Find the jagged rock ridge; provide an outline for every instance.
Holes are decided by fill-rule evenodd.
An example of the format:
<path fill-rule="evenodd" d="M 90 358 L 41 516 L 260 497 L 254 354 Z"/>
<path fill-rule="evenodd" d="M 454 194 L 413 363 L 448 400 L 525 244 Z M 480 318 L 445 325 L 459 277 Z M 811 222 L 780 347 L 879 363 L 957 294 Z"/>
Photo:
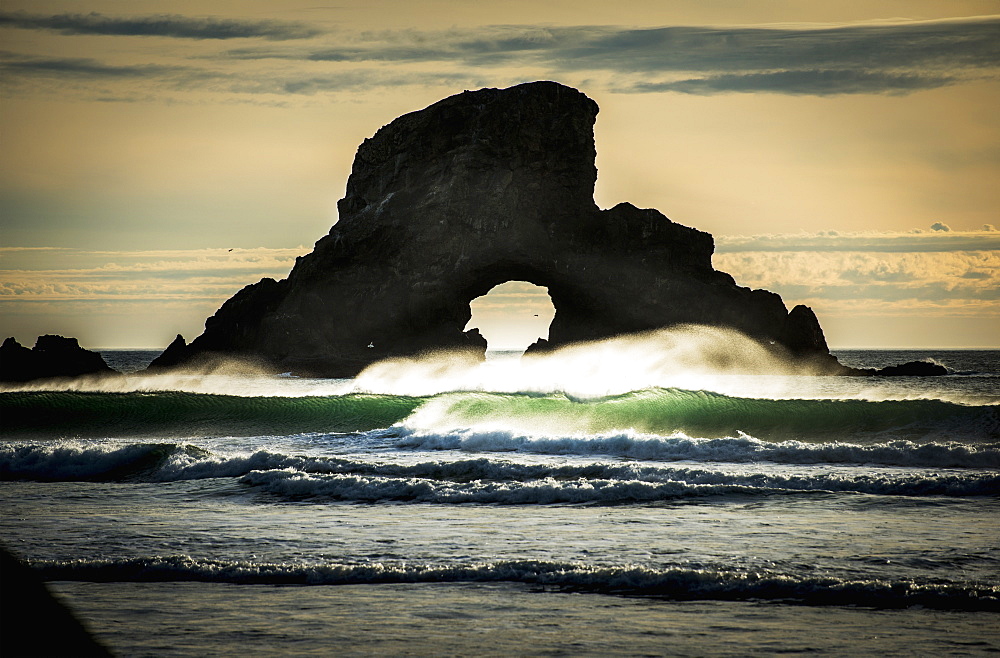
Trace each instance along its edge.
<path fill-rule="evenodd" d="M 556 312 L 544 348 L 686 323 L 732 327 L 800 356 L 834 363 L 817 320 L 810 308 L 798 305 L 789 313 L 777 293 L 737 286 L 731 276 L 712 268 L 712 235 L 670 221 L 659 212 L 625 203 L 601 211 L 592 200 L 597 173 L 593 128 L 598 110 L 596 103 L 577 90 L 552 82 L 536 82 L 503 89 L 487 89 L 459 94 L 392 121 L 359 146 L 345 196 L 338 204 L 340 219 L 309 255 L 300 258 L 286 280 L 264 279 L 241 290 L 207 320 L 204 333 L 189 344 L 175 340 L 161 366 L 182 363 L 211 352 L 263 359 L 277 369 L 324 376 L 350 376 L 377 359 L 441 348 L 460 348 L 482 353 L 487 345 L 477 331 L 463 332 L 471 314 L 469 302 L 502 282 L 522 279 L 548 288 Z"/>

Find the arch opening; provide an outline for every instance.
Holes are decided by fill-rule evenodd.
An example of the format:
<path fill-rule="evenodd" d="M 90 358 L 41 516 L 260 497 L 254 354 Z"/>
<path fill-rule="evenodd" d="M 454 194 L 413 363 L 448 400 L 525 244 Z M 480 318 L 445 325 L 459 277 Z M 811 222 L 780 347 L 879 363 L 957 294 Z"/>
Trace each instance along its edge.
<path fill-rule="evenodd" d="M 555 308 L 547 288 L 522 280 L 510 280 L 494 286 L 485 294 L 470 300 L 471 318 L 465 327 L 466 331 L 476 328 L 487 341 L 487 356 L 496 356 L 520 354 L 540 338 L 548 339 L 550 326 L 555 314 Z"/>

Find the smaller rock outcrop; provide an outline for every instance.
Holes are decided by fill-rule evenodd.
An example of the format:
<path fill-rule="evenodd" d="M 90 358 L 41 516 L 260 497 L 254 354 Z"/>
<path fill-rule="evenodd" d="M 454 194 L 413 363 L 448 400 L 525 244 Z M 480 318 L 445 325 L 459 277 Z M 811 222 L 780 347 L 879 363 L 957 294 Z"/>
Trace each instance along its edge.
<path fill-rule="evenodd" d="M 29 349 L 21 345 L 12 337 L 6 338 L 0 347 L 0 381 L 13 382 L 22 382 L 40 379 L 116 373 L 97 352 L 83 349 L 75 338 L 52 335 L 44 335 L 38 337 L 33 348 Z"/>
<path fill-rule="evenodd" d="M 181 334 L 177 334 L 175 338 L 160 355 L 155 358 L 148 366 L 146 370 L 156 370 L 173 367 L 185 361 L 187 344 L 185 339 Z"/>

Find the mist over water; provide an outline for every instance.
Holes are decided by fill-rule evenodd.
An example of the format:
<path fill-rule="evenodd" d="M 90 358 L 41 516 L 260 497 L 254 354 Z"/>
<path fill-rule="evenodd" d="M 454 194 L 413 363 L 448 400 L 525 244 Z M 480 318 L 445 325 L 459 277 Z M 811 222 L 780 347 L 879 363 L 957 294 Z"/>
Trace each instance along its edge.
<path fill-rule="evenodd" d="M 457 391 L 479 391 L 501 393 L 560 393 L 579 399 L 596 398 L 652 389 L 673 389 L 714 392 L 734 397 L 765 399 L 854 399 L 871 401 L 932 399 L 975 405 L 1000 403 L 1000 391 L 993 373 L 966 371 L 972 367 L 963 361 L 954 369 L 965 377 L 961 385 L 954 388 L 935 385 L 935 378 L 890 378 L 829 376 L 832 370 L 828 362 L 805 362 L 793 359 L 775 346 L 764 344 L 734 330 L 698 325 L 688 325 L 564 347 L 545 353 L 523 356 L 510 354 L 480 362 L 459 354 L 437 353 L 414 358 L 386 360 L 369 366 L 353 381 L 352 390 L 376 393 L 421 396 Z M 877 368 L 912 360 L 933 360 L 921 352 L 889 354 L 876 360 Z M 856 366 L 863 362 L 851 359 L 849 365 Z M 947 357 L 939 359 L 947 366 Z"/>
<path fill-rule="evenodd" d="M 734 377 L 750 375 L 816 375 L 822 372 L 819 366 L 796 363 L 771 346 L 766 346 L 736 331 L 713 327 L 690 325 L 563 347 L 548 353 L 471 363 L 459 355 L 434 354 L 412 359 L 394 359 L 372 365 L 359 375 L 354 384 L 359 390 L 414 395 L 425 395 L 449 391 L 544 392 L 558 391 L 577 396 L 602 396 L 655 387 L 712 390 L 721 385 L 732 388 Z"/>
<path fill-rule="evenodd" d="M 684 326 L 563 347 L 550 352 L 523 356 L 510 351 L 482 361 L 462 352 L 437 352 L 409 358 L 394 358 L 372 364 L 353 379 L 319 379 L 272 375 L 270 370 L 253 361 L 216 357 L 193 366 L 156 374 L 130 370 L 128 360 L 121 375 L 0 385 L 0 391 L 60 391 L 111 392 L 173 391 L 251 397 L 325 396 L 364 393 L 421 397 L 456 391 L 477 391 L 501 393 L 562 393 L 581 400 L 657 388 L 709 391 L 736 397 L 771 399 L 858 399 L 871 400 L 935 399 L 974 404 L 1000 403 L 1000 396 L 990 373 L 969 372 L 950 367 L 968 380 L 958 391 L 933 386 L 934 378 L 831 377 L 829 363 L 796 361 L 774 346 L 763 344 L 734 330 L 696 325 Z M 902 353 L 889 352 L 873 366 L 881 367 L 905 360 L 930 360 L 922 352 Z M 845 365 L 858 364 L 848 351 Z M 981 375 L 982 383 L 967 375 Z"/>

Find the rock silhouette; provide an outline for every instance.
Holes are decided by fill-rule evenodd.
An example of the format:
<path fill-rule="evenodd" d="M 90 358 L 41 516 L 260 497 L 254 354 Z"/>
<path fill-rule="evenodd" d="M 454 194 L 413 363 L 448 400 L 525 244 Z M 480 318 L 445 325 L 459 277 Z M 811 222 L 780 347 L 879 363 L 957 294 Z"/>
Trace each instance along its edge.
<path fill-rule="evenodd" d="M 188 356 L 186 353 L 187 348 L 187 344 L 182 335 L 177 334 L 175 338 L 162 353 L 152 360 L 147 369 L 154 371 L 160 369 L 166 369 L 183 363 Z"/>
<path fill-rule="evenodd" d="M 54 335 L 44 335 L 38 337 L 33 348 L 29 349 L 21 345 L 12 337 L 6 338 L 0 347 L 0 381 L 21 382 L 44 378 L 73 377 L 92 374 L 107 374 L 116 373 L 105 362 L 99 353 L 81 348 L 77 339 Z"/>
<path fill-rule="evenodd" d="M 711 267 L 714 242 L 710 234 L 674 223 L 659 212 L 623 203 L 603 211 L 592 200 L 597 173 L 593 127 L 599 106 L 579 91 L 553 82 L 535 82 L 504 89 L 487 89 L 455 95 L 390 122 L 359 146 L 345 196 L 338 204 L 340 219 L 309 255 L 300 257 L 286 280 L 264 279 L 239 291 L 206 321 L 204 333 L 188 344 L 176 339 L 160 365 L 182 364 L 212 352 L 258 359 L 278 370 L 321 376 L 352 376 L 374 360 L 438 349 L 463 349 L 482 356 L 487 345 L 478 331 L 463 332 L 470 317 L 469 301 L 508 280 L 523 280 L 548 288 L 556 312 L 547 339 L 532 346 L 534 353 L 576 342 L 688 323 L 732 327 L 796 356 L 836 367 L 815 314 L 803 305 L 788 311 L 777 293 L 737 286 L 732 277 Z"/>

